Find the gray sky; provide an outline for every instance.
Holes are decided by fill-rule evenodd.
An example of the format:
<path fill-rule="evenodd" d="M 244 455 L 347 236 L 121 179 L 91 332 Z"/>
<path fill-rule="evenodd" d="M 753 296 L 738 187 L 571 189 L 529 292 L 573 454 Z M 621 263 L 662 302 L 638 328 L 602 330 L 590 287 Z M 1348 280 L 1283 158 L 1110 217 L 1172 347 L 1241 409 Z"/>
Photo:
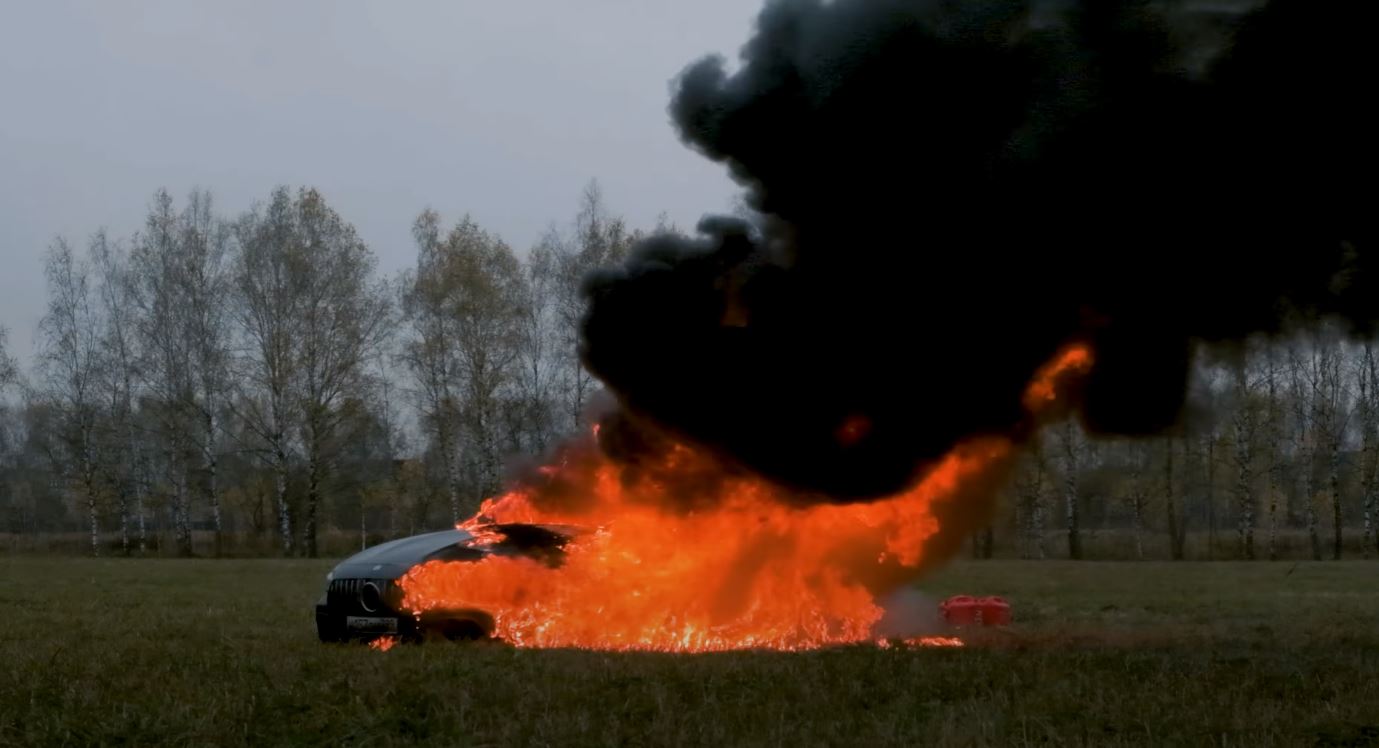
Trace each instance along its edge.
<path fill-rule="evenodd" d="M 375 250 L 388 273 L 413 262 L 409 226 L 416 213 L 431 205 L 451 222 L 465 212 L 524 252 L 553 221 L 570 221 L 584 183 L 599 178 L 609 206 L 635 226 L 651 227 L 661 210 L 687 229 L 704 213 L 728 210 L 736 190 L 723 169 L 684 147 L 668 122 L 669 82 L 683 67 L 707 52 L 735 57 L 761 4 L 755 0 L 575 0 L 348 2 L 327 0 L 268 2 L 180 0 L 81 3 L 47 0 L 0 5 L 0 324 L 11 328 L 11 351 L 26 361 L 32 350 L 31 333 L 43 310 L 42 252 L 59 232 L 83 247 L 89 233 L 102 226 L 120 238 L 138 229 L 152 192 L 164 186 L 178 199 L 195 186 L 211 189 L 222 212 L 238 214 L 279 184 L 316 186 Z"/>

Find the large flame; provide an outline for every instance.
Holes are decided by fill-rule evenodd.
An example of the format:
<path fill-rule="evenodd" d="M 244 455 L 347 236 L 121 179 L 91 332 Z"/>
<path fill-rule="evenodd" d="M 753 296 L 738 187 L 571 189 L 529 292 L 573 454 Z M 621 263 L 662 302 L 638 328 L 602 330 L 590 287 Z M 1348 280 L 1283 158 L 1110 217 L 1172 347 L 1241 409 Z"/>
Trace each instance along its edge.
<path fill-rule="evenodd" d="M 884 613 L 877 596 L 915 579 L 926 563 L 925 548 L 939 532 L 945 505 L 960 500 L 965 492 L 995 490 L 984 478 L 999 474 L 1016 449 L 1008 437 L 982 437 L 959 445 L 929 470 L 910 490 L 878 501 L 854 504 L 802 504 L 772 485 L 751 477 L 726 477 L 711 483 L 716 494 L 689 510 L 667 508 L 665 480 L 712 469 L 713 462 L 685 446 L 676 446 L 656 466 L 632 469 L 597 456 L 543 469 L 547 476 L 575 486 L 584 494 L 578 502 L 543 502 L 532 486 L 486 501 L 476 516 L 459 526 L 476 533 L 489 523 L 532 523 L 578 525 L 592 530 L 567 546 L 564 560 L 555 566 L 524 558 L 491 556 L 478 561 L 432 561 L 412 569 L 401 581 L 404 607 L 419 615 L 432 610 L 479 609 L 494 615 L 497 637 L 520 647 L 575 647 L 614 650 L 709 651 L 750 648 L 795 650 L 878 640 L 873 630 Z M 1043 402 L 1063 372 L 1090 364 L 1090 353 L 1080 345 L 1066 352 L 1032 384 L 1027 402 Z M 961 640 L 930 636 L 907 641 L 918 646 L 961 646 Z M 844 429 L 851 433 L 863 425 L 849 423 Z"/>

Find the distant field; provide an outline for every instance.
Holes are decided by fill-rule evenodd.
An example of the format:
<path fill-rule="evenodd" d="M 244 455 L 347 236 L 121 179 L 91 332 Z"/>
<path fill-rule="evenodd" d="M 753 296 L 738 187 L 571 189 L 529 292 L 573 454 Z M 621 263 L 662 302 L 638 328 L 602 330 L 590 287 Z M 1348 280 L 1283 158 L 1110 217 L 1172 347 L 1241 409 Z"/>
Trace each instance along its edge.
<path fill-rule="evenodd" d="M 1017 623 L 958 650 L 888 651 L 865 647 L 801 654 L 749 653 L 689 656 L 523 651 L 460 644 L 397 648 L 387 653 L 317 643 L 310 612 L 330 562 L 121 560 L 0 558 L 0 745 L 184 744 L 321 745 L 1067 745 L 1379 745 L 1379 562 L 1218 564 L 1014 562 L 959 563 L 925 586 L 935 597 L 957 592 L 1005 595 L 1013 602 Z"/>

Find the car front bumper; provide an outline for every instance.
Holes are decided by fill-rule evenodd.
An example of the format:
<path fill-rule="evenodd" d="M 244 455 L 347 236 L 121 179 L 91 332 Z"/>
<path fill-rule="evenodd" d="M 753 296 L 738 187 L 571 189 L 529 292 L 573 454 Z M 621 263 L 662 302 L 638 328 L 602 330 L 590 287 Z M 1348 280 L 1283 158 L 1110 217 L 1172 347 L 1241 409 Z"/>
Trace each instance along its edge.
<path fill-rule="evenodd" d="M 322 601 L 315 605 L 315 616 L 318 638 L 324 642 L 368 641 L 384 637 L 412 638 L 416 633 L 416 621 L 411 617 L 383 611 L 372 614 L 343 610 Z"/>

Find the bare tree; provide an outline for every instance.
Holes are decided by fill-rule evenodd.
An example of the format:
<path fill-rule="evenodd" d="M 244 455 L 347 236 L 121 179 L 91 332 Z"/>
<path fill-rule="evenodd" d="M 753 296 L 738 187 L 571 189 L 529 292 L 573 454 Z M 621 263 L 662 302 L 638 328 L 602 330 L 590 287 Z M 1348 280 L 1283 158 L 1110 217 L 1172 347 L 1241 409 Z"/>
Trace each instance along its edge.
<path fill-rule="evenodd" d="M 1065 525 L 1068 544 L 1068 554 L 1070 559 L 1078 560 L 1082 559 L 1081 529 L 1079 519 L 1079 475 L 1086 452 L 1086 440 L 1081 434 L 1075 419 L 1069 418 L 1062 424 L 1060 435 L 1064 492 Z"/>
<path fill-rule="evenodd" d="M 18 366 L 14 358 L 7 353 L 8 329 L 0 325 L 0 390 L 16 383 L 18 379 Z"/>
<path fill-rule="evenodd" d="M 50 247 L 45 262 L 49 300 L 47 312 L 40 324 L 43 346 L 40 358 L 45 400 L 50 403 L 58 415 L 58 436 L 61 446 L 61 472 L 80 489 L 89 524 L 91 553 L 99 556 L 99 526 L 98 503 L 100 491 L 97 433 L 100 408 L 98 379 L 102 365 L 98 318 L 90 298 L 88 269 L 63 238 L 58 238 Z"/>
<path fill-rule="evenodd" d="M 1163 487 L 1165 506 L 1167 510 L 1168 528 L 1170 543 L 1170 556 L 1174 561 L 1184 560 L 1186 553 L 1187 517 L 1181 491 L 1177 483 L 1187 484 L 1186 470 L 1180 471 L 1185 474 L 1181 476 L 1175 475 L 1175 439 L 1182 439 L 1185 453 L 1187 449 L 1187 437 L 1170 434 L 1162 439 L 1164 451 L 1163 470 Z"/>
<path fill-rule="evenodd" d="M 295 206 L 300 241 L 288 243 L 285 248 L 302 250 L 302 256 L 288 266 L 298 271 L 291 286 L 300 294 L 297 306 L 300 317 L 299 354 L 295 358 L 299 368 L 303 440 L 307 462 L 308 480 L 304 539 L 307 556 L 317 557 L 318 518 L 322 488 L 340 446 L 336 438 L 343 422 L 353 415 L 347 406 L 368 390 L 367 364 L 378 352 L 388 332 L 389 305 L 387 288 L 372 279 L 377 263 L 371 251 L 356 235 L 354 228 L 333 211 L 315 189 L 301 190 Z"/>
<path fill-rule="evenodd" d="M 139 377 L 137 341 L 137 309 L 128 263 L 121 250 L 102 232 L 98 232 L 91 242 L 91 260 L 99 274 L 99 294 L 103 318 L 102 347 L 103 369 L 100 380 L 108 416 L 108 428 L 104 430 L 105 452 L 112 457 L 106 461 L 107 478 L 115 493 L 120 515 L 121 546 L 124 553 L 129 554 L 131 507 L 137 526 L 137 543 L 140 554 L 147 549 L 147 530 L 144 505 L 143 440 L 136 428 L 135 402 Z"/>
<path fill-rule="evenodd" d="M 410 331 L 401 344 L 401 356 L 415 383 L 416 402 L 423 425 L 428 431 L 441 460 L 453 522 L 461 520 L 461 487 L 460 483 L 457 427 L 459 423 L 458 372 L 458 353 L 455 348 L 454 321 L 448 311 L 451 293 L 446 246 L 441 237 L 440 216 L 428 209 L 415 220 L 413 234 L 418 246 L 417 269 L 399 285 L 403 288 L 401 307 Z"/>
<path fill-rule="evenodd" d="M 144 381 L 158 401 L 159 420 L 174 492 L 179 553 L 191 555 L 191 500 L 193 475 L 200 478 L 196 485 L 211 514 L 217 554 L 222 547 L 222 520 L 218 480 L 220 415 L 224 407 L 229 357 L 226 317 L 229 293 L 228 254 L 229 228 L 213 215 L 210 195 L 194 190 L 179 215 L 167 191 L 156 192 L 144 232 L 138 239 L 131 255 L 143 364 Z"/>
<path fill-rule="evenodd" d="M 504 418 L 505 413 L 522 410 L 528 396 L 538 394 L 521 386 L 526 376 L 543 377 L 543 361 L 523 358 L 540 354 L 541 320 L 533 318 L 533 300 L 522 267 L 510 248 L 466 216 L 441 240 L 437 215 L 427 210 L 414 225 L 420 251 L 418 270 L 403 303 L 414 326 L 406 358 L 418 385 L 422 407 L 446 468 L 453 514 L 460 515 L 458 468 L 461 462 L 470 469 L 476 499 L 482 499 L 499 489 L 501 457 L 506 448 L 520 447 L 520 418 Z M 465 453 L 457 459 L 455 447 L 455 425 L 461 428 Z"/>
<path fill-rule="evenodd" d="M 1279 522 L 1279 500 L 1283 493 L 1284 408 L 1280 391 L 1278 370 L 1275 349 L 1271 346 L 1265 348 L 1266 426 L 1265 430 L 1266 446 L 1269 454 L 1267 511 L 1268 521 L 1267 558 L 1272 561 L 1278 558 L 1277 542 Z"/>
<path fill-rule="evenodd" d="M 1233 416 L 1234 458 L 1237 470 L 1235 489 L 1237 516 L 1237 530 L 1240 557 L 1249 560 L 1254 560 L 1255 502 L 1253 465 L 1254 461 L 1254 444 L 1257 421 L 1253 399 L 1256 385 L 1250 378 L 1248 351 L 1245 351 L 1235 365 L 1234 376 L 1235 406 Z"/>
<path fill-rule="evenodd" d="M 253 449 L 272 468 L 281 547 L 286 556 L 295 550 L 294 522 L 288 497 L 292 426 L 296 422 L 298 403 L 295 378 L 301 333 L 299 275 L 308 271 L 300 248 L 291 195 L 286 188 L 275 189 L 266 208 L 249 212 L 236 225 L 238 249 L 233 268 L 237 300 L 235 312 L 244 341 L 239 359 L 241 395 L 236 399 L 237 414 L 258 443 Z"/>
<path fill-rule="evenodd" d="M 1289 351 L 1290 396 L 1293 405 L 1296 424 L 1293 430 L 1295 444 L 1301 464 L 1304 506 L 1312 559 L 1321 560 L 1321 548 L 1315 503 L 1316 487 L 1316 463 L 1319 450 L 1319 432 L 1323 431 L 1322 425 L 1318 423 L 1320 412 L 1316 405 L 1315 352 L 1304 355 L 1300 344 L 1295 344 Z"/>
<path fill-rule="evenodd" d="M 1343 511 L 1340 472 L 1340 456 L 1350 416 L 1349 395 L 1343 364 L 1344 348 L 1334 339 L 1321 349 L 1317 358 L 1316 379 L 1318 421 L 1327 459 L 1328 483 L 1333 523 L 1333 559 L 1339 560 L 1343 554 Z"/>
<path fill-rule="evenodd" d="M 1362 553 L 1368 559 L 1375 548 L 1375 524 L 1376 494 L 1379 494 L 1379 370 L 1371 342 L 1365 341 L 1361 357 L 1356 367 L 1357 403 L 1361 439 L 1360 480 L 1362 495 L 1363 529 Z"/>
<path fill-rule="evenodd" d="M 588 183 L 581 197 L 573 239 L 559 247 L 558 261 L 553 264 L 556 313 L 562 357 L 560 383 L 570 427 L 577 429 L 582 427 L 586 406 L 596 387 L 596 381 L 584 368 L 578 354 L 581 322 L 586 308 L 581 286 L 585 277 L 593 269 L 619 263 L 638 237 L 627 230 L 625 221 L 609 214 L 599 183 L 595 180 Z"/>
<path fill-rule="evenodd" d="M 195 190 L 188 198 L 179 245 L 180 265 L 180 296 L 183 300 L 183 333 L 186 337 L 194 391 L 188 406 L 195 418 L 194 441 L 200 454 L 204 480 L 202 486 L 205 500 L 211 511 L 217 556 L 223 549 L 223 527 L 219 483 L 221 417 L 229 387 L 227 376 L 230 353 L 227 333 L 231 282 L 229 262 L 230 227 L 213 214 L 211 195 Z"/>
<path fill-rule="evenodd" d="M 522 333 L 521 302 L 523 281 L 520 264 L 505 243 L 481 231 L 467 217 L 451 233 L 448 241 L 455 280 L 455 295 L 451 307 L 456 323 L 456 345 L 460 367 L 463 398 L 462 415 L 470 441 L 477 451 L 479 471 L 478 499 L 491 494 L 500 488 L 500 460 L 498 410 L 500 401 L 513 379 L 518 358 Z"/>
<path fill-rule="evenodd" d="M 1037 439 L 1030 447 L 1015 477 L 1015 487 L 1018 523 L 1023 539 L 1021 557 L 1044 559 L 1047 554 L 1044 540 L 1045 524 L 1047 480 L 1048 469 L 1044 443 L 1043 439 Z"/>
<path fill-rule="evenodd" d="M 400 465 L 408 447 L 408 438 L 396 405 L 394 378 L 386 366 L 387 357 L 380 357 L 376 379 L 378 385 L 372 390 L 373 400 L 370 409 L 373 413 L 381 433 L 382 457 L 388 468 L 388 473 L 383 481 L 388 521 L 389 536 L 396 537 L 397 517 L 402 494 L 407 490 Z M 361 534 L 365 533 L 361 515 Z"/>
<path fill-rule="evenodd" d="M 1149 455 L 1145 443 L 1137 440 L 1128 440 L 1125 444 L 1129 466 L 1128 499 L 1132 517 L 1132 533 L 1136 558 L 1140 560 L 1144 559 L 1143 535 L 1144 531 L 1144 511 L 1149 497 L 1149 482 L 1147 476 L 1149 464 Z"/>
<path fill-rule="evenodd" d="M 559 260 L 559 237 L 549 232 L 529 253 L 524 268 L 524 281 L 518 286 L 520 294 L 517 348 L 518 364 L 515 379 L 518 394 L 517 399 L 521 414 L 522 448 L 531 453 L 543 453 L 556 435 L 555 393 L 557 368 L 554 357 L 558 336 L 555 302 L 555 268 Z"/>

